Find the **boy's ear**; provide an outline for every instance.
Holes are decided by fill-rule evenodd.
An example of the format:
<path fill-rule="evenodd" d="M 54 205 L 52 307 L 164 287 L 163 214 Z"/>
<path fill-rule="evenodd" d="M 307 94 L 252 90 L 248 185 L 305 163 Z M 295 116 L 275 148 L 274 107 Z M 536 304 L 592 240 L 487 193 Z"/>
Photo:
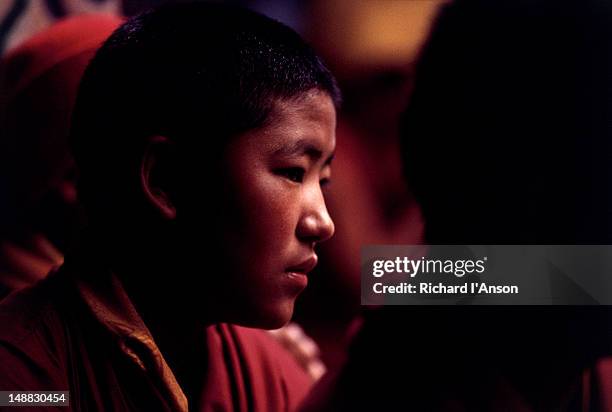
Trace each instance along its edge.
<path fill-rule="evenodd" d="M 175 143 L 169 138 L 162 136 L 152 136 L 147 139 L 142 159 L 140 165 L 140 182 L 145 198 L 160 214 L 165 219 L 171 220 L 176 218 L 176 208 L 171 195 L 175 188 L 170 186 L 177 183 L 172 180 L 174 161 Z"/>

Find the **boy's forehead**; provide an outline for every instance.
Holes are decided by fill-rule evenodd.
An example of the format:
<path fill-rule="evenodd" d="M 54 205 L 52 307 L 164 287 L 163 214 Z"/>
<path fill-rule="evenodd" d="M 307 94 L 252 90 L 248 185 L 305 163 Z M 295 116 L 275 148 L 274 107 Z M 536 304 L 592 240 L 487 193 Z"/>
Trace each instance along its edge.
<path fill-rule="evenodd" d="M 264 126 L 246 132 L 236 137 L 227 149 L 249 150 L 272 156 L 287 157 L 297 157 L 306 155 L 312 158 L 328 157 L 335 150 L 335 131 L 336 117 L 335 108 L 330 97 L 325 92 L 318 92 L 309 96 L 290 100 L 280 100 L 275 103 L 275 108 Z"/>
<path fill-rule="evenodd" d="M 335 129 L 336 117 L 336 112 L 334 104 L 330 96 L 324 91 L 315 90 L 303 94 L 294 98 L 278 100 L 275 102 L 269 118 L 268 125 L 271 128 L 285 128 L 290 129 L 309 124 L 309 127 L 323 127 L 332 124 Z"/>
<path fill-rule="evenodd" d="M 336 111 L 332 99 L 327 93 L 318 91 L 296 99 L 278 101 L 264 132 L 275 135 L 280 138 L 273 150 L 285 155 L 306 154 L 316 151 L 325 151 L 329 145 L 335 146 Z"/>

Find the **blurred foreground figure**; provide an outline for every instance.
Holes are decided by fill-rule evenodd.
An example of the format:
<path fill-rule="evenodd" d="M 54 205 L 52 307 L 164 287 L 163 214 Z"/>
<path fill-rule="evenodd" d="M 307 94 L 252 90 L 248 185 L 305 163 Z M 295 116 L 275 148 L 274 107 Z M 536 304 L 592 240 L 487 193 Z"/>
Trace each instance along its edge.
<path fill-rule="evenodd" d="M 118 17 L 94 14 L 74 17 L 58 23 L 31 38 L 2 59 L 0 68 L 0 298 L 12 291 L 31 284 L 47 275 L 51 268 L 62 263 L 65 250 L 78 225 L 79 215 L 77 209 L 74 162 L 69 154 L 68 137 L 71 114 L 79 82 L 87 64 L 99 46 L 121 22 Z"/>
<path fill-rule="evenodd" d="M 419 63 L 413 97 L 403 120 L 402 143 L 406 175 L 424 212 L 426 241 L 431 244 L 569 244 L 612 244 L 612 58 L 612 4 L 599 1 L 464 1 L 453 2 L 441 13 Z M 612 411 L 612 313 L 609 307 L 594 306 L 486 307 L 386 307 L 377 313 L 370 313 L 352 347 L 347 365 L 335 378 L 322 383 L 311 400 L 310 410 L 547 411 Z"/>
<path fill-rule="evenodd" d="M 71 144 L 78 170 L 78 193 L 87 214 L 87 230 L 59 270 L 34 286 L 11 295 L 0 307 L 0 387 L 4 390 L 70 390 L 70 407 L 76 410 L 161 411 L 294 410 L 310 388 L 311 380 L 288 353 L 269 334 L 251 328 L 278 329 L 291 319 L 295 300 L 308 283 L 307 275 L 318 262 L 314 246 L 332 236 L 335 228 L 324 204 L 323 187 L 331 175 L 330 164 L 335 148 L 336 107 L 340 95 L 333 76 L 309 46 L 291 29 L 266 17 L 244 10 L 215 4 L 183 3 L 151 11 L 131 20 L 117 29 L 98 51 L 83 75 L 72 119 Z"/>

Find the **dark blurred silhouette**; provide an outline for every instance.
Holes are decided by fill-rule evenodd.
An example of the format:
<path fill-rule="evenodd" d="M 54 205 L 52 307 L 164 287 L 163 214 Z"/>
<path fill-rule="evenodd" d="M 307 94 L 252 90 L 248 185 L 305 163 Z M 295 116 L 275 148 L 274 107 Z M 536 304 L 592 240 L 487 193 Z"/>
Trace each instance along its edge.
<path fill-rule="evenodd" d="M 443 14 L 423 56 L 413 102 L 404 119 L 404 162 L 408 179 L 423 209 L 427 223 L 426 238 L 431 243 L 466 243 L 609 244 L 612 240 L 611 144 L 612 70 L 612 42 L 609 29 L 611 5 L 599 1 L 525 2 L 490 4 L 486 2 L 461 3 Z"/>
<path fill-rule="evenodd" d="M 419 63 L 413 97 L 403 119 L 402 138 L 405 174 L 422 208 L 426 224 L 425 237 L 429 244 L 609 244 L 611 240 L 612 157 L 612 4 L 600 1 L 457 1 L 442 10 Z M 612 319 L 609 307 L 388 307 L 368 315 L 361 332 L 353 344 L 347 366 L 339 373 L 323 382 L 311 398 L 310 410 L 400 410 L 471 411 L 501 410 L 524 411 L 604 411 L 612 410 Z"/>

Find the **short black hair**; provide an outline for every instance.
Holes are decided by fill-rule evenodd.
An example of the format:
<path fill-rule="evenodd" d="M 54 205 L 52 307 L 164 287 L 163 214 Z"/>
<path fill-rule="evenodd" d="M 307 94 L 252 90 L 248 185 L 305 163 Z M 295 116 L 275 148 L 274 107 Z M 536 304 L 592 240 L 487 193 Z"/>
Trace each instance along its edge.
<path fill-rule="evenodd" d="M 98 51 L 84 74 L 74 110 L 70 144 L 79 170 L 79 195 L 90 215 L 99 207 L 106 215 L 113 206 L 112 202 L 126 202 L 121 197 L 134 190 L 135 169 L 146 137 L 162 135 L 179 141 L 184 140 L 207 147 L 205 157 L 213 160 L 232 137 L 265 124 L 277 101 L 300 98 L 315 89 L 328 94 L 338 108 L 341 95 L 333 76 L 313 50 L 289 27 L 257 13 L 232 6 L 197 2 L 166 5 L 131 19 L 114 32 Z"/>

